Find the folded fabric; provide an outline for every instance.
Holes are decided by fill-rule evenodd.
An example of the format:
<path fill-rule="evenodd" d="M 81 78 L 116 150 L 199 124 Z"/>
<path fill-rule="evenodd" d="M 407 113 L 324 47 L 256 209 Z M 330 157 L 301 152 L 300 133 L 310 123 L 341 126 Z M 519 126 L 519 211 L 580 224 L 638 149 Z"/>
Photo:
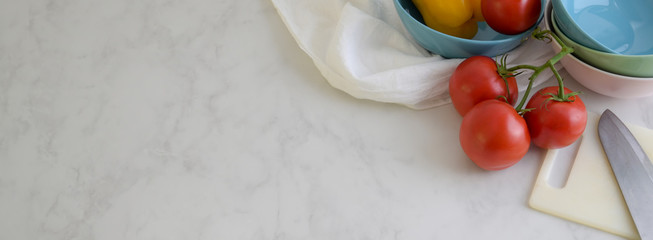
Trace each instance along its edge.
<path fill-rule="evenodd" d="M 345 92 L 356 98 L 399 104 L 415 109 L 425 109 L 449 103 L 448 82 L 450 76 L 462 59 L 448 59 L 430 53 L 418 45 L 402 24 L 391 0 L 271 0 L 279 14 L 300 47 L 307 53 L 324 77 L 332 86 Z M 530 39 L 507 54 L 508 66 L 519 64 L 541 65 L 555 54 L 546 42 Z M 549 71 L 544 71 L 533 84 L 537 85 L 549 79 L 553 74 Z M 519 89 L 526 89 L 528 73 L 518 76 Z"/>

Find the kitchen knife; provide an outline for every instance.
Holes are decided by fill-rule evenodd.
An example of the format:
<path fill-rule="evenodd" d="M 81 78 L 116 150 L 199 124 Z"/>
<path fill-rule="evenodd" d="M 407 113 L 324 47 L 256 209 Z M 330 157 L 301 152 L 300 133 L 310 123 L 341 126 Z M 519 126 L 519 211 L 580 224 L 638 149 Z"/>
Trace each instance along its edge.
<path fill-rule="evenodd" d="M 598 130 L 600 140 L 621 190 L 624 198 L 634 222 L 640 235 L 641 239 L 653 239 L 653 165 L 640 145 L 632 134 L 619 118 L 610 110 L 606 110 L 599 119 Z"/>

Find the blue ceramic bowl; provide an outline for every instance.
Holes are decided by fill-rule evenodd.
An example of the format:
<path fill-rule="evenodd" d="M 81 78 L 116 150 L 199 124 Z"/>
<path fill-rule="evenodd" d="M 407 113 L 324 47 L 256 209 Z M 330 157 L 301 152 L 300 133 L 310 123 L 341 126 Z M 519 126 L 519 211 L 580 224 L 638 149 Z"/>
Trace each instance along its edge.
<path fill-rule="evenodd" d="M 503 54 L 511 50 L 520 45 L 523 39 L 527 38 L 543 18 L 544 7 L 546 4 L 546 0 L 542 0 L 540 16 L 536 24 L 525 32 L 517 35 L 507 35 L 501 34 L 493 30 L 484 22 L 480 22 L 478 32 L 473 39 L 465 39 L 456 37 L 439 32 L 425 25 L 422 16 L 411 0 L 394 0 L 394 3 L 401 20 L 408 31 L 420 45 L 431 52 L 442 56 L 446 58 L 465 58 L 477 55 L 483 55 L 491 57 Z"/>
<path fill-rule="evenodd" d="M 648 55 L 653 54 L 653 22 L 653 1 L 649 0 L 551 0 L 556 21 L 561 31 L 571 39 L 584 46 L 600 51 L 619 54 L 632 55 Z"/>

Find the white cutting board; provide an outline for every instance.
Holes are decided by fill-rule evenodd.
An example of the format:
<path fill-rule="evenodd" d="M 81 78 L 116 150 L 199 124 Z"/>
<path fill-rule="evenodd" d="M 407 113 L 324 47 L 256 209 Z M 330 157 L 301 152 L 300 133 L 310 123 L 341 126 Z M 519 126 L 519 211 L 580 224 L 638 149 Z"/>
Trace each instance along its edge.
<path fill-rule="evenodd" d="M 560 188 L 552 186 L 549 182 L 550 177 L 554 174 L 554 165 L 557 159 L 556 157 L 561 150 L 548 150 L 535 183 L 529 202 L 531 208 L 569 220 L 583 224 L 630 239 L 640 239 L 608 160 L 602 148 L 598 134 L 598 115 L 594 113 L 589 113 L 586 129 L 581 137 L 576 156 L 571 166 L 566 184 Z M 653 130 L 632 125 L 626 124 L 647 154 L 653 160 Z"/>

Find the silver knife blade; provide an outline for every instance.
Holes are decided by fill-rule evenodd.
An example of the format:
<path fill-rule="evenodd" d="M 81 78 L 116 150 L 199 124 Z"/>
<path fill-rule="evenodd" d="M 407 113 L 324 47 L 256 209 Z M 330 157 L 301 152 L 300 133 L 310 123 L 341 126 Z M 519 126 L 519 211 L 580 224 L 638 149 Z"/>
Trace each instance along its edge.
<path fill-rule="evenodd" d="M 653 239 L 653 165 L 640 145 L 632 134 L 620 119 L 610 110 L 607 110 L 601 115 L 598 126 L 598 133 L 605 152 L 608 158 L 629 210 L 635 224 L 640 235 L 641 239 Z"/>

